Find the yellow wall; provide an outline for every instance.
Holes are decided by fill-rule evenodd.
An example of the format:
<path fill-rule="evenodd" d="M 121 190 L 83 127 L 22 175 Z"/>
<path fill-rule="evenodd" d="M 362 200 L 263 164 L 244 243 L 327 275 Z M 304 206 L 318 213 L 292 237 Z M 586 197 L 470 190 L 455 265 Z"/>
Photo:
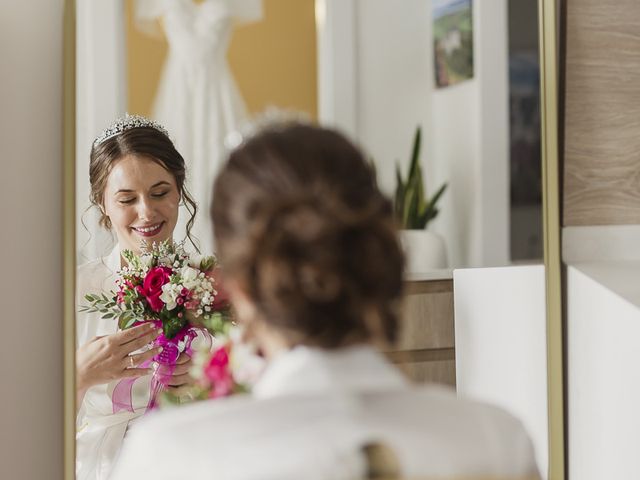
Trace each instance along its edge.
<path fill-rule="evenodd" d="M 313 119 L 317 118 L 316 43 L 314 0 L 263 0 L 263 17 L 261 21 L 236 27 L 233 33 L 228 53 L 229 64 L 248 108 L 251 113 L 259 113 L 269 106 L 298 110 L 308 113 Z M 132 19 L 133 0 L 126 0 L 127 69 L 129 93 L 128 112 L 149 115 L 151 110 L 167 48 L 165 38 L 153 38 L 137 30 Z"/>

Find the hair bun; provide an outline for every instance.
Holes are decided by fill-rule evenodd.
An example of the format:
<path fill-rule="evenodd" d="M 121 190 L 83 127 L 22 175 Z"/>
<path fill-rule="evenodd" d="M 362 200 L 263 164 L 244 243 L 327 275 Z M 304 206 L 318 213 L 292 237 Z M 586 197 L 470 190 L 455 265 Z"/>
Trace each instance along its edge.
<path fill-rule="evenodd" d="M 391 202 L 378 189 L 373 171 L 356 147 L 337 132 L 307 125 L 290 125 L 280 128 L 266 129 L 246 141 L 232 152 L 226 165 L 216 180 L 212 210 L 217 245 L 228 272 L 239 279 L 266 322 L 286 333 L 291 341 L 331 348 L 351 342 L 371 339 L 393 341 L 397 325 L 396 306 L 401 295 L 403 257 L 396 235 Z"/>
<path fill-rule="evenodd" d="M 283 293 L 289 290 L 295 295 L 300 295 L 309 302 L 315 304 L 334 301 L 343 288 L 333 247 L 339 240 L 342 226 L 335 216 L 323 209 L 310 197 L 296 199 L 272 207 L 262 212 L 263 220 L 255 223 L 261 227 L 255 233 L 253 261 L 257 274 L 266 267 L 268 274 L 257 276 L 265 278 L 265 283 L 272 285 L 280 284 L 279 290 Z M 262 286 L 271 291 L 267 284 Z"/>

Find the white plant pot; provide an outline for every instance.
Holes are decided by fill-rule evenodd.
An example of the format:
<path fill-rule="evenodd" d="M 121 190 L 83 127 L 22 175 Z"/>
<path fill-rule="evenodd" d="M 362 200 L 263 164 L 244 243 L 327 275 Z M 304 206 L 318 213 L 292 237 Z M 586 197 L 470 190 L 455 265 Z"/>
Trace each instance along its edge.
<path fill-rule="evenodd" d="M 408 274 L 417 274 L 426 272 L 437 269 L 446 269 L 448 265 L 446 247 L 444 240 L 439 234 L 425 230 L 402 230 L 400 233 L 401 242 L 407 259 L 406 270 Z"/>

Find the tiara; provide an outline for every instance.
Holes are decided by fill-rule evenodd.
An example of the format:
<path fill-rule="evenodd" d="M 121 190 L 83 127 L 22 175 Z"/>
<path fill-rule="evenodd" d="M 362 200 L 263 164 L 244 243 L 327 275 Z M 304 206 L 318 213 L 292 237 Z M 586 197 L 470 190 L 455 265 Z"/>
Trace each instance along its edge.
<path fill-rule="evenodd" d="M 127 113 L 123 117 L 119 118 L 102 132 L 93 142 L 93 146 L 95 147 L 107 140 L 133 128 L 152 128 L 160 132 L 169 137 L 168 131 L 159 123 L 139 115 L 131 115 Z"/>

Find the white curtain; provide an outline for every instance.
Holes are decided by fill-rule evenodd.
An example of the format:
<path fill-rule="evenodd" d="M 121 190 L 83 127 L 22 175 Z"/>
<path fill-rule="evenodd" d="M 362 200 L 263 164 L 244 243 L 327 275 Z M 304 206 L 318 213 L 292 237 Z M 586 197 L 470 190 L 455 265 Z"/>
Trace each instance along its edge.
<path fill-rule="evenodd" d="M 115 119 L 125 113 L 127 97 L 124 16 L 123 0 L 77 0 L 76 51 L 76 246 L 78 265 L 108 253 L 113 245 L 113 236 L 98 225 L 99 211 L 94 207 L 90 208 L 89 196 L 90 192 L 89 179 L 89 155 L 93 139 Z"/>

